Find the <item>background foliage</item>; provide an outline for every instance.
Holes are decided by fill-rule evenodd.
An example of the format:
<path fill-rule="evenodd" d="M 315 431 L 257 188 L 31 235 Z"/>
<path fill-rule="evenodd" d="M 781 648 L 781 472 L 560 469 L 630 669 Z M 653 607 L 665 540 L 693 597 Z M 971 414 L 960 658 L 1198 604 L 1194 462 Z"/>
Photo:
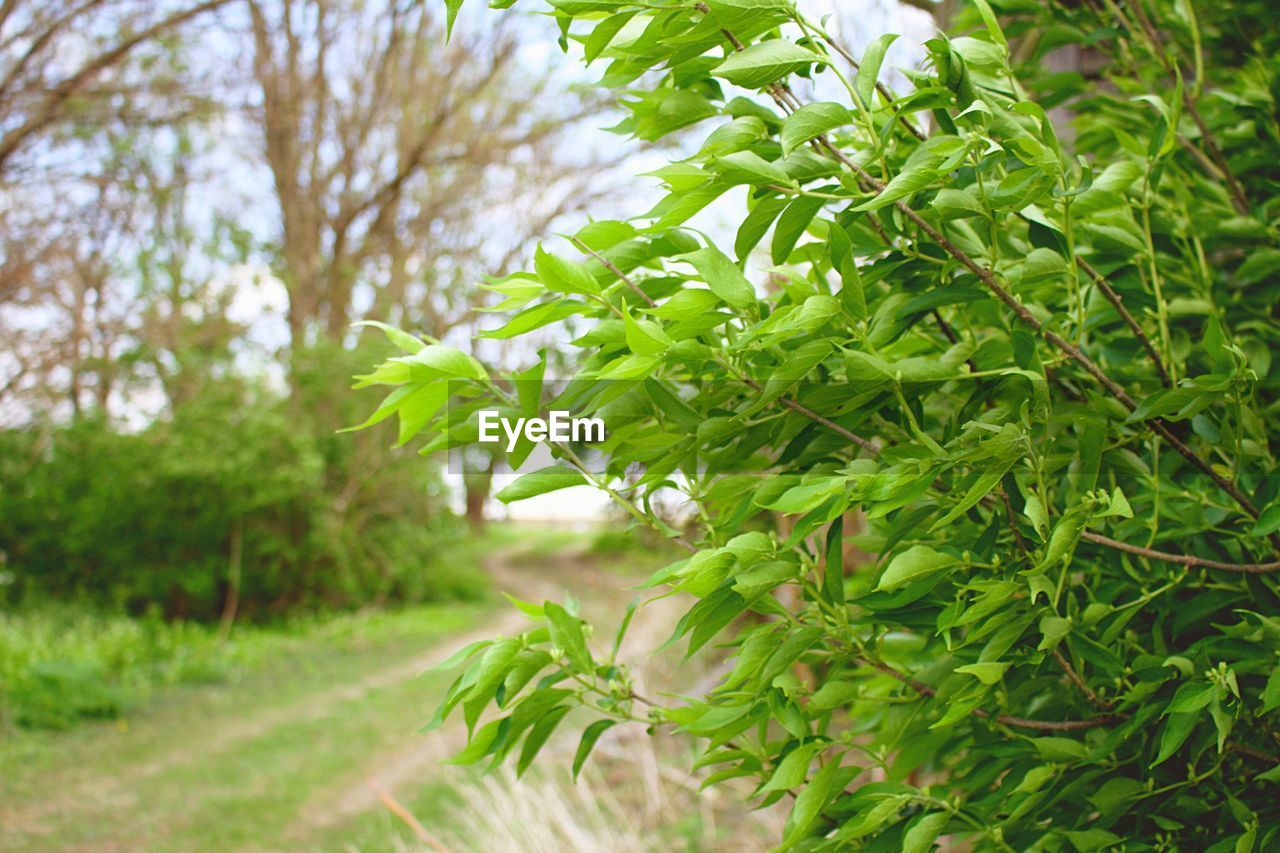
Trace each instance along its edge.
<path fill-rule="evenodd" d="M 405 352 L 361 379 L 396 388 L 378 413 L 429 437 L 423 452 L 474 442 L 478 408 L 503 407 L 513 415 L 560 407 L 604 417 L 611 430 L 601 468 L 565 445 L 558 466 L 526 474 L 498 496 L 509 501 L 589 482 L 610 493 L 638 523 L 657 526 L 691 553 L 653 576 L 651 586 L 694 598 L 670 642 L 728 649 L 725 675 L 704 696 L 650 697 L 632 679 L 610 631 L 594 634 L 569 605 L 521 604 L 542 626 L 472 647 L 434 722 L 460 708 L 472 737 L 456 761 L 529 763 L 573 708 L 590 710 L 574 772 L 607 727 L 630 721 L 698 736 L 713 780 L 750 778 L 761 802 L 793 799 L 785 847 L 928 850 L 944 834 L 986 849 L 1271 849 L 1279 834 L 1276 708 L 1280 706 L 1277 470 L 1268 423 L 1278 408 L 1271 354 L 1277 342 L 1276 63 L 1273 34 L 1250 26 L 1250 4 L 977 2 L 958 13 L 901 95 L 878 83 L 888 35 L 857 56 L 788 0 L 709 0 L 705 3 L 552 0 L 550 12 L 630 113 L 620 130 L 648 140 L 695 126 L 706 138 L 698 151 L 655 172 L 670 194 L 638 220 L 593 222 L 570 239 L 574 252 L 538 252 L 533 270 L 495 284 L 511 319 L 489 337 L 514 337 L 572 317 L 577 380 L 554 400 L 541 398 L 542 363 L 503 378 L 460 350 L 387 330 Z M 716 243 L 685 222 L 730 190 L 747 199 L 734 239 Z M 648 507 L 671 489 L 685 494 L 698 523 L 677 532 Z"/>
<path fill-rule="evenodd" d="M 326 419 L 297 418 L 289 401 L 235 381 L 211 386 L 174 409 L 173 416 L 137 433 L 120 431 L 99 419 L 84 419 L 59 429 L 10 431 L 2 458 L 8 487 L 0 495 L 0 547 L 6 552 L 9 598 L 85 598 L 140 613 L 154 607 L 170 618 L 216 619 L 223 611 L 235 572 L 241 614 L 261 618 L 295 607 L 347 607 L 364 602 L 474 597 L 481 582 L 429 557 L 460 537 L 459 525 L 444 509 L 439 474 L 423 466 L 387 467 L 375 496 L 359 492 L 363 481 L 347 479 L 356 470 L 368 476 L 370 446 L 382 454 L 390 435 L 360 447 L 324 428 Z M 327 387 L 304 376 L 304 405 L 320 406 L 309 394 L 327 395 Z M 353 424 L 361 403 L 341 397 Z M 344 363 L 326 351 L 322 364 Z"/>
<path fill-rule="evenodd" d="M 348 395 L 350 373 L 386 350 L 360 351 L 351 322 L 366 315 L 465 338 L 475 321 L 481 272 L 504 271 L 528 254 L 530 238 L 596 197 L 613 154 L 561 143 L 601 107 L 529 61 L 526 44 L 534 28 L 485 23 L 445 45 L 443 12 L 421 3 L 276 0 L 142 0 L 64 5 L 17 0 L 0 9 L 0 477 L 0 596 L 9 601 L 80 594 L 103 603 L 197 619 L 271 616 L 292 608 L 454 598 L 474 592 L 476 581 L 430 562 L 457 539 L 438 467 L 425 460 L 400 465 L 393 432 L 337 436 L 368 406 Z M 471 502 L 482 510 L 489 490 L 480 478 Z"/>

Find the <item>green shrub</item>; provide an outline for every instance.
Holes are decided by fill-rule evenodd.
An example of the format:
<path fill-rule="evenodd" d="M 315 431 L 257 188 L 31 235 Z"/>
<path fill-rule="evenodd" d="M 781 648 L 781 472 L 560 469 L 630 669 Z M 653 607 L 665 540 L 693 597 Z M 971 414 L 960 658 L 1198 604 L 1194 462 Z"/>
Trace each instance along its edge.
<path fill-rule="evenodd" d="M 213 630 L 188 623 L 165 623 L 155 616 L 139 619 L 104 613 L 81 605 L 51 604 L 23 607 L 0 615 L 0 716 L 20 725 L 37 728 L 68 728 L 83 718 L 115 718 L 144 700 L 151 687 L 182 683 L 196 683 L 223 680 L 243 659 L 243 648 L 235 643 L 221 643 Z"/>
<path fill-rule="evenodd" d="M 322 611 L 293 613 L 269 625 L 238 625 L 225 637 L 213 626 L 187 621 L 165 621 L 157 614 L 135 617 L 79 603 L 45 601 L 0 611 L 0 721 L 30 728 L 66 729 L 85 719 L 114 718 L 144 708 L 154 691 L 172 686 L 219 683 L 279 660 L 282 655 L 305 653 L 317 647 L 332 650 L 419 638 L 440 618 L 439 605 L 361 611 L 337 614 Z"/>
<path fill-rule="evenodd" d="M 612 639 L 553 602 L 523 608 L 545 620 L 535 631 L 472 648 L 435 721 L 461 707 L 474 728 L 458 762 L 529 761 L 573 706 L 594 709 L 574 770 L 609 725 L 632 722 L 700 737 L 711 782 L 746 779 L 762 804 L 791 798 L 784 847 L 929 850 L 941 834 L 979 850 L 1273 850 L 1280 842 L 1280 668 L 1280 486 L 1270 423 L 1280 412 L 1271 354 L 1277 345 L 1278 80 L 1275 28 L 1253 23 L 1257 5 L 1216 4 L 1201 21 L 1191 3 L 975 4 L 925 47 L 930 58 L 901 96 L 876 81 L 889 39 L 873 41 L 854 68 L 838 39 L 786 0 L 708 0 L 704 3 L 551 2 L 566 44 L 581 44 L 630 114 L 618 128 L 648 141 L 694 125 L 707 139 L 694 156 L 655 172 L 670 194 L 636 222 L 592 222 L 572 238 L 576 257 L 539 252 L 532 270 L 494 285 L 515 317 L 489 337 L 519 336 L 559 318 L 574 317 L 577 380 L 553 402 L 535 393 L 542 364 L 505 379 L 459 351 L 394 335 L 408 355 L 384 363 L 363 381 L 397 388 L 391 407 L 435 449 L 476 441 L 478 409 L 530 416 L 549 406 L 604 418 L 611 430 L 598 465 L 574 446 L 553 446 L 559 465 L 527 474 L 499 495 L 514 500 L 586 482 L 606 490 L 637 521 L 676 537 L 691 553 L 651 581 L 695 599 L 673 636 L 691 655 L 720 644 L 733 665 L 714 689 L 683 702 L 636 694 Z M 746 189 L 747 209 L 731 245 L 717 245 L 683 223 L 733 188 Z M 1066 43 L 1092 53 L 1098 79 L 1052 70 L 1045 55 Z M 684 534 L 668 528 L 650 506 L 681 491 L 697 520 Z M 423 404 L 444 387 L 453 400 L 436 418 Z M 839 98 L 810 103 L 806 76 Z M 747 265 L 769 270 L 763 288 L 745 275 Z M 867 557 L 843 564 L 850 538 Z"/>
<path fill-rule="evenodd" d="M 387 490 L 370 490 L 365 484 L 396 457 L 387 434 L 367 435 L 357 449 L 335 430 L 357 421 L 352 407 L 323 407 L 310 393 L 294 403 L 237 381 L 210 383 L 164 418 L 139 432 L 128 432 L 102 420 L 82 419 L 44 435 L 36 430 L 0 432 L 0 467 L 6 486 L 0 493 L 0 549 L 6 553 L 10 596 L 85 598 L 140 613 L 157 604 L 169 618 L 215 619 L 222 613 L 238 554 L 240 567 L 239 613 L 250 618 L 270 616 L 298 607 L 349 606 L 375 601 L 467 598 L 477 595 L 475 581 L 431 559 L 459 538 L 460 528 L 443 509 L 442 486 L 430 464 L 404 465 L 380 476 Z M 319 383 L 310 372 L 301 381 Z"/>
<path fill-rule="evenodd" d="M 20 725 L 37 728 L 68 729 L 81 718 L 114 718 L 123 711 L 126 703 L 124 690 L 109 683 L 100 669 L 82 662 L 53 661 L 37 664 L 22 679 L 15 682 L 5 697 L 5 703 L 11 707 L 13 720 Z"/>

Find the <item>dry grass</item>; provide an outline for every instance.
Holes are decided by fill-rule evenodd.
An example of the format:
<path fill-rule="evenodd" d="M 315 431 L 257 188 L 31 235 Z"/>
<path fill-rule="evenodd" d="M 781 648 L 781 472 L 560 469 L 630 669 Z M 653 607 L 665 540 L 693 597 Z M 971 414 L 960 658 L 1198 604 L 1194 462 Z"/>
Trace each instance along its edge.
<path fill-rule="evenodd" d="M 686 772 L 692 758 L 687 745 L 674 738 L 653 739 L 637 729 L 616 728 L 597 745 L 591 764 L 575 784 L 568 779 L 565 769 L 575 745 L 569 738 L 551 744 L 542 764 L 552 769 L 517 780 L 509 767 L 465 785 L 459 792 L 466 806 L 455 816 L 456 828 L 441 839 L 446 848 L 458 851 L 528 851 L 532 853 L 560 853 L 565 850 L 628 853 L 657 850 L 753 851 L 771 849 L 780 836 L 786 808 L 749 811 L 738 794 L 720 787 L 699 791 L 700 779 Z"/>
<path fill-rule="evenodd" d="M 711 771 L 690 772 L 696 744 L 666 727 L 651 737 L 641 724 L 619 724 L 602 735 L 577 783 L 568 776 L 580 733 L 591 717 L 571 715 L 541 752 L 531 771 L 518 781 L 509 765 L 478 779 L 460 779 L 456 791 L 463 806 L 449 816 L 449 827 L 422 845 L 422 849 L 465 851 L 533 851 L 537 853 L 674 850 L 737 851 L 769 850 L 778 843 L 790 801 L 757 812 L 750 809 L 748 788 L 723 783 L 701 791 L 701 782 Z M 620 654 L 622 661 L 643 661 L 632 673 L 637 692 L 656 697 L 666 692 L 695 693 L 716 682 L 713 655 L 699 655 L 700 661 L 678 665 L 675 655 L 649 656 L 666 638 L 689 602 L 676 597 L 656 602 L 639 610 Z M 589 620 L 605 625 L 618 618 L 630 593 L 620 589 L 631 584 L 624 576 L 600 571 L 588 555 L 560 552 L 558 571 L 571 574 Z"/>

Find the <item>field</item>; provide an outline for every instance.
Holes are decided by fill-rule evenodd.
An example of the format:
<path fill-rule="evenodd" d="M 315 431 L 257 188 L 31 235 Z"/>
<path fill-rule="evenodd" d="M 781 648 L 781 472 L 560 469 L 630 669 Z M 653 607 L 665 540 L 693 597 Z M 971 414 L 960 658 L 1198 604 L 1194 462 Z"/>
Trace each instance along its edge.
<path fill-rule="evenodd" d="M 414 742 L 413 732 L 426 716 L 444 677 L 418 675 L 443 652 L 450 636 L 477 626 L 493 611 L 480 606 L 418 607 L 388 616 L 340 619 L 296 636 L 258 643 L 254 661 L 221 683 L 173 686 L 157 690 L 143 708 L 112 721 L 81 724 L 70 731 L 11 731 L 0 748 L 0 820 L 7 829 L 0 844 L 7 849 L 29 849 L 34 846 L 124 848 L 145 844 L 169 849 L 272 848 L 323 837 L 326 846 L 366 840 L 380 847 L 395 830 L 384 809 L 364 809 L 377 803 L 363 781 L 389 755 L 402 756 L 407 745 L 419 771 L 433 756 Z M 429 788 L 416 803 L 426 816 L 438 798 Z"/>
<path fill-rule="evenodd" d="M 688 761 L 687 746 L 672 738 L 653 743 L 637 729 L 612 746 L 603 742 L 595 764 L 576 787 L 566 779 L 574 742 L 552 742 L 549 759 L 516 787 L 509 771 L 490 774 L 440 764 L 464 742 L 460 723 L 426 735 L 417 733 L 454 674 L 424 671 L 471 641 L 525 630 L 526 619 L 499 599 L 470 605 L 424 606 L 311 620 L 276 629 L 239 629 L 221 652 L 207 629 L 188 629 L 188 643 L 169 634 L 168 653 L 125 670 L 135 687 L 117 719 L 78 721 L 67 729 L 34 729 L 9 723 L 0 748 L 0 849 L 28 849 L 386 849 L 441 844 L 449 849 L 481 849 L 500 844 L 511 823 L 493 820 L 494 815 L 522 811 L 530 849 L 606 844 L 611 849 L 649 849 L 644 839 L 656 830 L 683 848 L 757 837 L 771 818 L 725 821 L 726 798 L 696 795 L 696 778 L 672 767 Z M 490 541 L 507 542 L 481 570 L 492 572 L 497 589 L 535 600 L 571 588 L 593 612 L 623 606 L 641 569 L 651 568 L 652 559 L 605 557 L 590 551 L 581 536 L 554 533 L 513 545 L 501 530 Z M 84 660 L 112 661 L 125 637 L 146 627 L 112 620 L 96 646 L 83 617 L 80 630 L 63 636 L 63 646 L 77 649 Z M 179 678 L 178 660 L 215 662 L 216 669 L 192 668 L 195 680 Z M 147 667 L 164 677 L 142 684 Z M 669 627 L 660 616 L 647 632 Z M 9 618 L 10 634 L 21 626 Z"/>

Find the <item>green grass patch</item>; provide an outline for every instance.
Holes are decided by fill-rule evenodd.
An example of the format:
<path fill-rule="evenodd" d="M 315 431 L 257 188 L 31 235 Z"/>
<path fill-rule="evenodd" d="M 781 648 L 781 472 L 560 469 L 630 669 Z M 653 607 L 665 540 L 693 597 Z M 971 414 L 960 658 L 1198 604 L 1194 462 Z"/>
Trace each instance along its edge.
<path fill-rule="evenodd" d="M 364 794 L 364 777 L 420 747 L 425 736 L 416 734 L 449 682 L 450 674 L 420 672 L 444 655 L 433 651 L 436 644 L 478 624 L 492 609 L 478 604 L 429 605 L 390 611 L 293 620 L 287 625 L 235 631 L 227 644 L 232 665 L 219 684 L 183 683 L 152 691 L 146 704 L 125 705 L 115 723 L 83 723 L 65 731 L 12 728 L 0 741 L 0 823 L 6 823 L 8 839 L 0 839 L 0 850 L 48 846 L 148 846 L 169 849 L 351 849 L 384 849 L 405 832 L 379 803 L 365 804 L 348 815 L 339 811 L 352 797 Z M 440 817 L 448 810 L 447 790 L 427 784 L 411 799 L 426 815 Z M 436 772 L 433 759 L 414 770 L 427 780 Z M 115 621 L 96 616 L 101 626 Z M 36 617 L 22 614 L 25 625 Z"/>
<path fill-rule="evenodd" d="M 424 620 L 436 619 L 449 605 L 408 607 L 385 611 L 299 615 L 265 626 L 235 626 L 226 638 L 219 637 L 215 626 L 189 622 L 167 622 L 155 617 L 136 618 L 69 604 L 46 603 L 0 614 L 0 717 L 9 724 L 27 728 L 68 729 L 83 719 L 115 719 L 144 705 L 156 689 L 177 685 L 220 683 L 258 669 L 265 660 L 319 643 L 341 646 L 383 642 L 422 633 Z"/>

